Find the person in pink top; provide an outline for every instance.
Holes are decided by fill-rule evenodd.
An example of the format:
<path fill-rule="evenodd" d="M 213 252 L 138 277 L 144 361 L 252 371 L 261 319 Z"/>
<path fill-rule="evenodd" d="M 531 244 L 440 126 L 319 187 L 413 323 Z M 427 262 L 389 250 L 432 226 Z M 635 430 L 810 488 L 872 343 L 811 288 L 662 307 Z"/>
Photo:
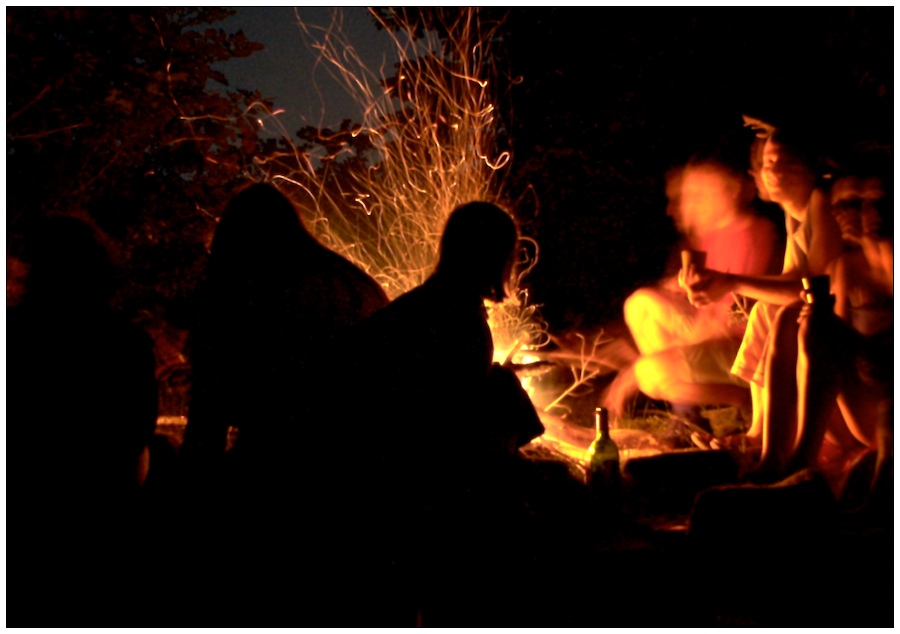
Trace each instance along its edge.
<path fill-rule="evenodd" d="M 726 405 L 749 409 L 750 395 L 747 383 L 729 372 L 741 341 L 749 307 L 742 297 L 728 294 L 700 310 L 689 303 L 681 274 L 663 280 L 658 286 L 638 289 L 624 303 L 624 317 L 640 354 L 633 367 L 636 388 L 652 398 L 672 403 L 676 413 L 687 413 L 699 406 Z M 667 192 L 670 202 L 667 210 L 683 237 L 683 248 L 705 253 L 706 267 L 743 275 L 762 275 L 772 272 L 773 255 L 778 239 L 774 224 L 754 213 L 750 205 L 756 191 L 747 176 L 713 159 L 700 159 L 688 162 L 684 167 L 669 174 Z"/>

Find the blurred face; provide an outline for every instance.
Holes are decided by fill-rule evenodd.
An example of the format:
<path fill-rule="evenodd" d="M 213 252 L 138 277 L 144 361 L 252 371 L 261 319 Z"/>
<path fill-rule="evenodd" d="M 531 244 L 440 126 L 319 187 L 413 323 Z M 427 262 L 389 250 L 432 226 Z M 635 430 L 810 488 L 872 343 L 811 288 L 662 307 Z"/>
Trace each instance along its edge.
<path fill-rule="evenodd" d="M 740 184 L 725 171 L 709 167 L 687 168 L 683 176 L 681 189 L 680 206 L 684 224 L 692 228 L 698 233 L 702 234 L 732 220 L 734 215 L 737 196 L 740 190 Z"/>
<path fill-rule="evenodd" d="M 832 187 L 831 200 L 832 212 L 841 229 L 842 236 L 845 241 L 858 242 L 864 234 L 879 233 L 882 222 L 880 203 L 885 198 L 885 191 L 881 180 L 877 178 L 861 178 L 853 176 L 839 179 Z"/>
<path fill-rule="evenodd" d="M 806 205 L 812 192 L 814 181 L 814 174 L 800 159 L 778 143 L 770 138 L 766 142 L 763 150 L 761 174 L 764 187 L 772 201 L 778 203 L 791 203 L 799 207 Z"/>

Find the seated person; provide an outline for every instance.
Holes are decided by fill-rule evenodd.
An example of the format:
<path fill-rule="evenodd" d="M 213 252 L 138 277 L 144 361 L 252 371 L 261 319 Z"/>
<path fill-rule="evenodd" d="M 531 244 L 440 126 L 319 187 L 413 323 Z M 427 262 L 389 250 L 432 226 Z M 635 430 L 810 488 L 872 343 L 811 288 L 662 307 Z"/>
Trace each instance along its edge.
<path fill-rule="evenodd" d="M 229 426 L 240 432 L 230 457 L 257 464 L 247 470 L 257 474 L 273 467 L 276 459 L 290 463 L 294 460 L 287 450 L 298 431 L 300 402 L 305 396 L 301 376 L 314 352 L 324 348 L 344 329 L 360 321 L 389 303 L 383 290 L 367 273 L 318 242 L 305 226 L 292 202 L 272 184 L 255 183 L 238 192 L 229 202 L 214 235 L 201 299 L 198 323 L 191 333 L 190 346 L 193 380 L 188 423 L 181 455 L 201 473 L 212 473 L 209 467 L 224 458 Z"/>
<path fill-rule="evenodd" d="M 544 432 L 542 424 L 513 371 L 493 362 L 494 347 L 484 301 L 499 302 L 507 296 L 518 242 L 517 226 L 511 216 L 492 203 L 472 202 L 454 209 L 444 227 L 436 269 L 428 279 L 341 336 L 327 360 L 331 368 L 308 378 L 311 387 L 305 435 L 303 488 L 307 507 L 314 504 L 324 540 L 334 539 L 342 526 L 362 520 L 367 528 L 350 544 L 340 543 L 341 553 L 355 561 L 360 557 L 385 556 L 410 561 L 471 551 L 468 546 L 492 544 L 489 534 L 506 543 L 523 535 L 519 527 L 526 508 L 517 491 L 524 462 L 517 449 Z M 434 537 L 452 533 L 452 544 Z M 510 520 L 518 529 L 501 529 Z"/>
<path fill-rule="evenodd" d="M 19 555 L 10 559 L 10 575 L 15 577 L 19 595 L 39 597 L 42 610 L 52 605 L 53 614 L 73 614 L 77 605 L 89 605 L 100 593 L 114 603 L 125 596 L 114 593 L 119 586 L 133 589 L 138 575 L 125 575 L 143 570 L 147 535 L 142 491 L 150 465 L 150 443 L 156 428 L 158 397 L 152 339 L 124 315 L 111 307 L 116 270 L 92 226 L 72 217 L 51 216 L 28 230 L 23 260 L 29 265 L 21 301 L 7 310 L 6 438 L 8 442 L 8 537 Z M 118 579 L 118 587 L 104 585 L 103 579 Z M 78 591 L 85 586 L 92 594 Z"/>
<path fill-rule="evenodd" d="M 731 372 L 749 383 L 752 397 L 752 423 L 746 437 L 759 442 L 762 435 L 764 411 L 777 412 L 792 412 L 792 406 L 764 406 L 770 397 L 766 386 L 773 382 L 782 385 L 796 385 L 793 362 L 769 364 L 770 333 L 776 313 L 782 306 L 795 303 L 802 290 L 801 278 L 824 274 L 826 265 L 840 254 L 842 248 L 839 229 L 829 210 L 827 197 L 823 189 L 817 186 L 817 155 L 809 138 L 789 131 L 777 130 L 765 140 L 762 157 L 762 180 L 769 198 L 784 209 L 787 236 L 781 275 L 750 275 L 716 270 L 711 264 L 702 270 L 691 270 L 686 277 L 685 284 L 691 303 L 696 306 L 715 305 L 732 293 L 757 300 L 750 313 L 745 332 Z M 796 358 L 796 336 L 785 336 L 775 353 L 782 354 L 787 358 Z M 768 376 L 770 367 L 777 376 Z M 794 322 L 796 327 L 797 305 L 795 309 Z"/>
<path fill-rule="evenodd" d="M 863 165 L 838 177 L 831 190 L 831 206 L 848 249 L 825 269 L 831 282 L 831 295 L 809 298 L 801 310 L 798 343 L 796 426 L 785 424 L 786 420 L 768 415 L 764 420 L 776 426 L 763 428 L 765 443 L 759 467 L 750 475 L 754 480 L 776 479 L 805 468 L 820 468 L 837 494 L 846 476 L 846 464 L 862 450 L 876 454 L 871 490 L 879 495 L 892 477 L 893 301 L 893 231 L 891 181 L 886 171 Z M 776 330 L 787 327 L 784 310 L 775 321 Z"/>
<path fill-rule="evenodd" d="M 677 275 L 672 276 L 653 288 L 641 288 L 627 299 L 624 306 L 625 319 L 640 354 L 633 368 L 636 387 L 652 398 L 671 402 L 677 412 L 685 413 L 693 407 L 701 405 L 728 405 L 750 409 L 747 383 L 729 372 L 743 333 L 744 315 L 734 305 L 737 298 L 728 293 L 711 305 L 698 309 L 691 305 Z M 708 160 L 695 160 L 669 176 L 667 190 L 670 203 L 667 211 L 684 237 L 682 248 L 706 253 L 706 266 L 735 274 L 762 275 L 770 272 L 777 235 L 771 222 L 755 214 L 749 205 L 754 193 L 748 178 L 719 162 Z"/>
<path fill-rule="evenodd" d="M 7 311 L 9 343 L 6 357 L 9 366 L 7 411 L 10 443 L 19 453 L 18 470 L 10 470 L 10 497 L 21 515 L 75 509 L 79 517 L 88 516 L 91 504 L 111 512 L 135 498 L 148 472 L 148 444 L 156 428 L 158 398 L 152 339 L 111 306 L 116 273 L 108 253 L 91 225 L 71 217 L 53 216 L 40 221 L 27 236 L 26 258 L 29 265 L 22 302 Z"/>
<path fill-rule="evenodd" d="M 435 272 L 420 286 L 403 295 L 352 330 L 340 343 L 338 358 L 341 367 L 364 379 L 353 394 L 366 414 L 365 419 L 350 417 L 364 434 L 369 421 L 379 421 L 378 444 L 397 459 L 424 460 L 423 469 L 436 467 L 446 477 L 447 466 L 434 458 L 466 451 L 472 460 L 517 454 L 517 449 L 544 431 L 528 402 L 525 422 L 510 420 L 513 410 L 504 411 L 495 400 L 499 392 L 524 396 L 517 378 L 493 361 L 493 344 L 484 301 L 500 302 L 507 296 L 518 238 L 516 224 L 506 212 L 492 204 L 477 202 L 458 207 L 449 217 L 441 241 L 440 256 Z M 471 431 L 472 438 L 451 449 L 453 438 L 461 438 Z"/>

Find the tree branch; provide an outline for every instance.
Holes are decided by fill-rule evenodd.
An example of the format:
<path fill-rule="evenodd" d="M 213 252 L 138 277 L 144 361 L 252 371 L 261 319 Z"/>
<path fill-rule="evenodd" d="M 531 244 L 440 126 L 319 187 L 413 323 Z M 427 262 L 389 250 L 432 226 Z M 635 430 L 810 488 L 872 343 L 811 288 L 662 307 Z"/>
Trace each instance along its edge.
<path fill-rule="evenodd" d="M 48 84 L 28 103 L 19 110 L 8 117 L 7 118 L 7 124 L 12 121 L 19 116 L 24 112 L 30 108 L 47 94 L 52 87 Z"/>
<path fill-rule="evenodd" d="M 8 139 L 15 140 L 42 138 L 57 133 L 77 128 L 88 126 L 89 122 L 80 123 L 51 130 L 45 131 L 22 135 L 10 135 Z"/>

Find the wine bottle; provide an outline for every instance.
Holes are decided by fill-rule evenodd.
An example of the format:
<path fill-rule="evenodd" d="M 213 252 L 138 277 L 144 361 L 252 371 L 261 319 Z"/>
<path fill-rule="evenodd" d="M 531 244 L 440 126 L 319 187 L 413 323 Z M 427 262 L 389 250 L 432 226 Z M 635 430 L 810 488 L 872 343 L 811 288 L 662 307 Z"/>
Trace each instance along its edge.
<path fill-rule="evenodd" d="M 621 481 L 620 461 L 618 448 L 610 436 L 608 412 L 606 408 L 598 407 L 595 411 L 596 436 L 588 450 L 588 482 L 593 497 L 596 503 L 611 507 L 618 504 Z"/>

